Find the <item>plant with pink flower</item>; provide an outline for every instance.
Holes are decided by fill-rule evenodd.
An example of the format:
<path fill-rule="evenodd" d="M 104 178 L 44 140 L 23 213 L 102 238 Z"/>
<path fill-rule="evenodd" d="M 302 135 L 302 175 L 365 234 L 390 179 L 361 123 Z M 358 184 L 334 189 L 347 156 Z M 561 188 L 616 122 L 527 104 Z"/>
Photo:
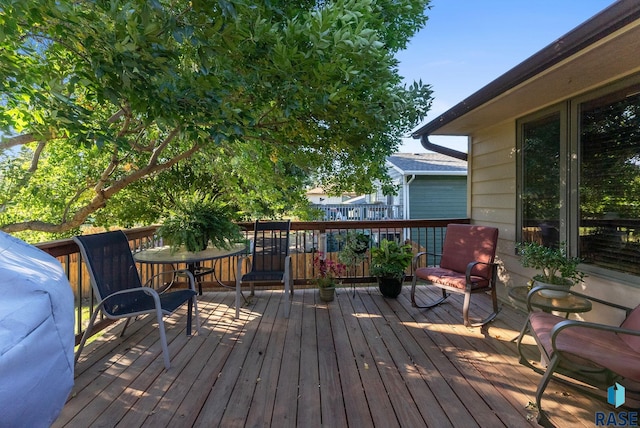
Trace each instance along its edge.
<path fill-rule="evenodd" d="M 316 285 L 320 288 L 325 288 L 337 285 L 339 277 L 345 273 L 347 267 L 343 264 L 334 260 L 325 258 L 325 253 L 319 252 L 315 254 L 313 262 L 315 276 L 313 280 Z"/>

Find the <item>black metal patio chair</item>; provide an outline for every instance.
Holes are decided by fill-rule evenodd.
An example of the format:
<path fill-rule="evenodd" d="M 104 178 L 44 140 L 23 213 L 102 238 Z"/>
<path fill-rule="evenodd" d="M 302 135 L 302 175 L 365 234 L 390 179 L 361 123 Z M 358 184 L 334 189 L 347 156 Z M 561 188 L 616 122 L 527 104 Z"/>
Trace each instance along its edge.
<path fill-rule="evenodd" d="M 97 304 L 82 338 L 75 356 L 76 363 L 100 311 L 109 319 L 127 319 L 121 333 L 123 336 L 132 317 L 147 314 L 156 314 L 165 364 L 167 370 L 171 367 L 164 325 L 163 316 L 173 314 L 184 302 L 188 303 L 188 310 L 186 334 L 190 336 L 192 328 L 192 309 L 195 316 L 197 332 L 200 326 L 196 297 L 195 282 L 192 273 L 187 270 L 179 271 L 188 277 L 189 289 L 165 290 L 161 292 L 143 285 L 134 261 L 127 237 L 121 230 L 110 232 L 79 236 L 73 238 L 78 245 L 84 261 L 90 274 L 91 282 L 97 300 Z"/>
<path fill-rule="evenodd" d="M 250 261 L 250 267 L 245 275 L 238 275 L 236 282 L 236 318 L 239 318 L 240 305 L 242 298 L 242 285 L 249 282 L 251 295 L 254 295 L 254 284 L 259 283 L 269 283 L 280 282 L 284 284 L 285 294 L 285 306 L 284 311 L 285 317 L 289 317 L 290 305 L 290 300 L 293 295 L 292 261 L 289 252 L 290 220 L 285 221 L 256 221 L 254 228 L 254 238 Z M 238 261 L 237 273 L 241 272 L 243 260 L 241 257 Z"/>

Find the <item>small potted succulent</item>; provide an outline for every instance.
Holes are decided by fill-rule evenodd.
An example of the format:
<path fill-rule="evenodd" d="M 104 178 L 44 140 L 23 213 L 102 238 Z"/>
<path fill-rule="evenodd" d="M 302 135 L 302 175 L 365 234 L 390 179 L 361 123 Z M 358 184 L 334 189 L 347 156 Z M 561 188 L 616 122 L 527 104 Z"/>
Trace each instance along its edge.
<path fill-rule="evenodd" d="M 577 257 L 569 257 L 567 251 L 565 242 L 560 243 L 557 247 L 548 247 L 536 242 L 523 242 L 517 244 L 516 248 L 519 255 L 522 266 L 540 270 L 538 274 L 534 275 L 532 279 L 529 283 L 530 287 L 541 285 L 550 285 L 556 287 L 563 287 L 567 289 L 584 280 L 585 274 L 578 269 L 578 265 L 583 261 Z M 541 293 L 547 297 L 562 297 L 566 295 L 566 292 L 553 290 L 542 290 Z"/>
<path fill-rule="evenodd" d="M 378 282 L 379 288 L 382 294 L 387 297 L 395 298 L 400 294 L 405 275 L 405 270 L 410 266 L 413 256 L 411 245 L 407 243 L 401 244 L 394 240 L 383 239 L 380 243 L 379 247 L 371 249 L 371 261 L 370 274 L 376 277 Z"/>

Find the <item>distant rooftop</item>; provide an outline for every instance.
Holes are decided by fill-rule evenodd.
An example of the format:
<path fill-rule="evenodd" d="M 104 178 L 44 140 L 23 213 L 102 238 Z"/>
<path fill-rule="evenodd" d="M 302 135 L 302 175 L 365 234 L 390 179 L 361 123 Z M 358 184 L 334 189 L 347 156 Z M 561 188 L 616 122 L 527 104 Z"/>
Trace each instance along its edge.
<path fill-rule="evenodd" d="M 387 161 L 403 175 L 467 175 L 467 162 L 448 156 L 437 153 L 397 153 L 387 158 Z"/>

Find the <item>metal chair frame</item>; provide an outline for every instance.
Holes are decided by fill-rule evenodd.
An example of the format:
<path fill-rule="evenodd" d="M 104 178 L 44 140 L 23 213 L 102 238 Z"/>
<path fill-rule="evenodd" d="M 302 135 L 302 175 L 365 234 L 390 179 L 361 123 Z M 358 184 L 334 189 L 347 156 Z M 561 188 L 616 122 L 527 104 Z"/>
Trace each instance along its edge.
<path fill-rule="evenodd" d="M 432 308 L 442 303 L 449 297 L 450 293 L 464 294 L 463 313 L 463 321 L 465 326 L 470 327 L 482 326 L 492 321 L 497 315 L 499 311 L 496 289 L 497 265 L 494 261 L 497 244 L 498 231 L 494 228 L 462 224 L 450 224 L 447 228 L 442 254 L 436 254 L 428 252 L 420 252 L 414 256 L 412 264 L 413 276 L 410 295 L 412 306 L 425 309 Z M 451 277 L 457 276 L 465 281 L 465 288 L 460 288 L 448 285 L 443 277 L 442 283 L 438 278 L 428 280 L 420 277 L 419 262 L 422 257 L 429 256 L 444 258 L 446 248 L 454 248 L 456 244 L 451 243 L 454 233 L 447 233 L 456 227 L 456 237 L 469 233 L 467 239 L 473 241 L 472 234 L 483 229 L 488 229 L 495 234 L 495 241 L 491 242 L 492 248 L 487 249 L 491 253 L 488 262 L 474 260 L 471 256 L 466 260 L 461 260 L 460 263 L 466 263 L 466 269 L 458 271 L 448 271 Z M 493 312 L 483 319 L 474 322 L 470 319 L 469 314 L 471 295 L 477 293 L 486 293 L 491 292 Z M 417 303 L 415 296 L 418 280 L 440 288 L 442 292 L 442 297 L 433 302 L 423 305 Z M 476 271 L 484 265 L 489 274 L 480 276 Z M 477 287 L 478 281 L 486 281 L 487 286 Z M 476 249 L 472 244 L 470 249 Z"/>
<path fill-rule="evenodd" d="M 172 291 L 167 287 L 160 292 L 148 286 L 143 286 L 125 234 L 119 230 L 97 234 L 77 236 L 73 238 L 78 245 L 83 258 L 90 275 L 92 287 L 97 298 L 97 304 L 94 309 L 88 325 L 85 330 L 75 355 L 75 362 L 77 362 L 100 311 L 109 319 L 127 318 L 120 335 L 122 337 L 132 317 L 147 314 L 155 314 L 158 324 L 165 368 L 170 369 L 170 360 L 164 324 L 163 316 L 173 314 L 184 302 L 188 303 L 187 327 L 186 335 L 191 336 L 192 324 L 192 309 L 195 316 L 197 333 L 200 328 L 200 323 L 196 295 L 194 275 L 187 270 L 176 271 L 188 278 L 189 288 Z M 156 275 L 165 275 L 167 271 Z"/>
<path fill-rule="evenodd" d="M 248 272 L 243 275 L 239 274 L 242 270 L 245 257 L 240 257 L 237 262 L 236 295 L 235 303 L 236 309 L 235 317 L 239 319 L 240 313 L 241 301 L 244 297 L 242 293 L 242 286 L 245 282 L 250 284 L 251 296 L 254 296 L 254 284 L 259 283 L 267 283 L 280 282 L 284 284 L 285 297 L 284 308 L 284 317 L 289 318 L 291 302 L 294 291 L 294 286 L 292 272 L 292 263 L 289 246 L 290 228 L 290 219 L 285 221 L 256 221 L 254 227 L 254 233 L 253 248 L 251 252 L 251 257 L 248 261 L 249 266 Z"/>

